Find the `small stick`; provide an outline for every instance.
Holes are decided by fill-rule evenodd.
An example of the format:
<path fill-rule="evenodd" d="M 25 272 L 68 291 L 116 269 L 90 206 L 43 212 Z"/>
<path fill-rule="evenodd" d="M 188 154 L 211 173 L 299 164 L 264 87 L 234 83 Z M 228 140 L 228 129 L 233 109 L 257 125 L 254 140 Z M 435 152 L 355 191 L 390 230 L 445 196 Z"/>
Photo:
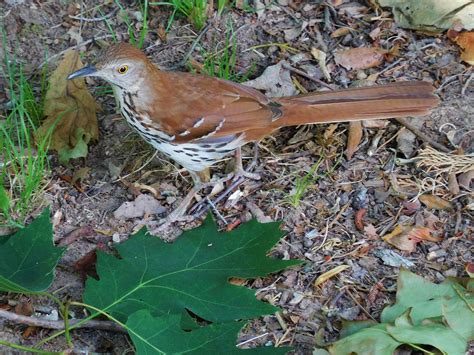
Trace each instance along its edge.
<path fill-rule="evenodd" d="M 466 81 L 461 91 L 461 96 L 465 96 L 465 93 L 470 83 L 474 76 L 474 72 L 472 72 L 469 77 Z"/>
<path fill-rule="evenodd" d="M 409 122 L 404 118 L 395 118 L 395 120 L 403 126 L 407 128 L 425 143 L 443 152 L 448 153 L 451 151 L 448 148 L 441 144 L 435 141 L 427 135 L 420 131 L 419 129 Z"/>
<path fill-rule="evenodd" d="M 331 86 L 324 82 L 316 78 L 315 78 L 301 70 L 297 69 L 286 63 L 283 63 L 283 67 L 288 70 L 306 78 L 315 82 L 331 90 L 334 90 Z"/>
<path fill-rule="evenodd" d="M 15 323 L 24 324 L 31 326 L 33 326 L 50 329 L 63 330 L 65 329 L 65 321 L 54 321 L 41 319 L 39 318 L 21 315 L 0 309 L 0 318 L 6 319 Z M 116 323 L 111 321 L 104 321 L 90 320 L 82 324 L 76 326 L 75 328 L 88 328 L 112 331 L 116 332 L 125 333 L 128 331 Z M 72 326 L 81 321 L 80 319 L 70 319 L 69 322 L 69 326 Z"/>
<path fill-rule="evenodd" d="M 105 20 L 111 17 L 117 12 L 119 8 L 117 7 L 109 13 L 101 17 L 90 18 L 86 18 L 79 15 L 73 16 L 74 15 L 69 15 L 69 18 L 85 22 L 97 22 Z"/>

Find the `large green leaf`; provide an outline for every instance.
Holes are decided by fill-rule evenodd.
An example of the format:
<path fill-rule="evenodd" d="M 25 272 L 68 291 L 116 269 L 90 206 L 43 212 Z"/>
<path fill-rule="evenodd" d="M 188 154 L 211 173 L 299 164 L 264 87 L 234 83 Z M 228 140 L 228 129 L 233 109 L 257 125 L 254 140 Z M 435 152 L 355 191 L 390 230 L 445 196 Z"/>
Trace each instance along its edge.
<path fill-rule="evenodd" d="M 388 325 L 387 329 L 390 335 L 400 342 L 410 344 L 424 344 L 433 346 L 447 354 L 452 355 L 464 355 L 467 347 L 467 342 L 458 334 L 448 327 L 441 324 L 428 324 L 415 326 L 411 324 L 408 312 L 396 319 L 394 326 Z"/>
<path fill-rule="evenodd" d="M 403 345 L 388 334 L 385 324 L 381 324 L 360 330 L 332 344 L 328 349 L 331 355 L 392 355 L 397 347 Z"/>
<path fill-rule="evenodd" d="M 206 326 L 192 331 L 184 331 L 181 327 L 181 315 L 172 315 L 160 317 L 154 317 L 147 311 L 143 310 L 134 313 L 129 318 L 126 324 L 129 333 L 135 346 L 137 354 L 247 354 L 284 354 L 290 349 L 286 348 L 280 348 L 266 347 L 243 350 L 236 347 L 235 343 L 238 332 L 245 324 L 245 322 L 230 322 Z"/>
<path fill-rule="evenodd" d="M 398 279 L 398 287 L 396 297 L 396 303 L 392 306 L 385 308 L 381 315 L 381 321 L 384 323 L 394 322 L 396 318 L 405 313 L 408 309 L 412 308 L 410 315 L 414 325 L 419 325 L 424 319 L 442 317 L 442 306 L 453 299 L 458 297 L 454 288 L 453 289 L 454 280 L 448 279 L 441 284 L 435 284 L 407 270 L 401 269 Z"/>
<path fill-rule="evenodd" d="M 58 248 L 53 245 L 53 235 L 52 226 L 49 219 L 49 209 L 47 209 L 26 228 L 20 230 L 8 238 L 6 242 L 0 245 L 0 291 L 17 292 L 27 293 L 43 291 L 49 287 L 52 282 L 54 275 L 54 269 L 64 250 L 63 248 Z"/>
<path fill-rule="evenodd" d="M 451 328 L 460 335 L 467 341 L 471 341 L 474 340 L 474 312 L 463 299 L 459 298 L 454 302 L 450 302 L 444 305 L 443 306 L 443 315 L 446 321 Z"/>
<path fill-rule="evenodd" d="M 256 300 L 253 291 L 243 287 L 232 285 L 228 282 L 230 277 L 250 278 L 261 277 L 289 266 L 301 263 L 301 261 L 285 261 L 267 257 L 266 253 L 283 236 L 276 223 L 260 224 L 254 221 L 248 222 L 232 232 L 218 233 L 212 218 L 207 218 L 202 226 L 182 234 L 174 244 L 168 244 L 158 238 L 149 236 L 142 230 L 122 244 L 117 246 L 121 259 L 102 253 L 98 254 L 97 269 L 100 280 L 87 279 L 84 301 L 124 321 L 132 314 L 139 310 L 149 310 L 153 316 L 181 313 L 186 308 L 201 317 L 213 322 L 223 322 L 239 319 L 246 319 L 275 312 L 276 308 L 269 304 Z"/>

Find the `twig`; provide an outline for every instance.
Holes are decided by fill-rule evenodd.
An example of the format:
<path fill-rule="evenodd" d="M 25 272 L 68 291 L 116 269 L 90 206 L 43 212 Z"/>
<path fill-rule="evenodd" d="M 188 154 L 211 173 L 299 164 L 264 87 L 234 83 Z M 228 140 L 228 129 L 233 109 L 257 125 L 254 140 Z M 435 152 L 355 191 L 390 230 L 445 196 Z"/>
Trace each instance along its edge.
<path fill-rule="evenodd" d="M 175 70 L 180 68 L 184 66 L 187 62 L 189 58 L 192 54 L 195 48 L 205 34 L 206 34 L 210 27 L 209 23 L 199 34 L 195 39 L 191 45 L 191 46 L 182 59 L 176 64 L 170 68 L 168 69 L 171 70 Z"/>
<path fill-rule="evenodd" d="M 118 10 L 119 8 L 117 7 L 109 13 L 101 17 L 91 18 L 86 18 L 81 16 L 75 15 L 77 16 L 69 15 L 69 18 L 82 21 L 85 22 L 97 22 L 105 20 L 109 18 L 115 14 Z"/>
<path fill-rule="evenodd" d="M 286 69 L 297 74 L 315 82 L 331 90 L 334 90 L 331 86 L 324 82 L 316 78 L 315 78 L 301 70 L 297 69 L 286 63 L 283 63 L 282 66 Z"/>
<path fill-rule="evenodd" d="M 24 324 L 31 326 L 33 326 L 50 329 L 63 330 L 65 329 L 65 325 L 64 321 L 54 321 L 41 319 L 39 318 L 21 315 L 0 309 L 0 318 L 6 319 L 15 323 Z M 116 323 L 111 321 L 104 321 L 90 320 L 82 324 L 76 326 L 75 328 L 89 328 L 112 331 L 116 332 L 125 333 L 127 332 L 125 328 L 122 327 Z M 81 321 L 80 319 L 70 319 L 69 322 L 69 326 L 72 326 Z"/>
<path fill-rule="evenodd" d="M 466 82 L 463 86 L 462 90 L 461 91 L 461 96 L 464 96 L 467 89 L 470 83 L 474 76 L 474 72 L 472 72 L 469 77 L 466 81 Z"/>
<path fill-rule="evenodd" d="M 237 344 L 236 346 L 239 347 L 243 345 L 258 339 L 268 335 L 269 333 L 267 332 L 265 333 L 252 338 L 246 340 L 242 342 Z"/>
<path fill-rule="evenodd" d="M 447 153 L 451 151 L 448 148 L 441 144 L 435 141 L 427 135 L 420 131 L 419 129 L 409 122 L 404 118 L 395 118 L 396 121 L 402 125 L 407 128 L 425 143 L 441 151 Z"/>

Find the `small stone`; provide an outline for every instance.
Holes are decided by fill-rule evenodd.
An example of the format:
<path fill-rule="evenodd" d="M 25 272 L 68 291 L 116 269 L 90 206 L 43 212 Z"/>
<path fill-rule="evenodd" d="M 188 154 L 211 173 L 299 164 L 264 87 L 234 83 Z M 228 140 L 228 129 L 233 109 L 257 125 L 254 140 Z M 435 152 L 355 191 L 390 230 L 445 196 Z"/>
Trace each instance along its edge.
<path fill-rule="evenodd" d="M 288 6 L 289 2 L 288 0 L 277 0 L 278 4 L 282 6 Z"/>
<path fill-rule="evenodd" d="M 455 277 L 459 276 L 457 274 L 457 270 L 454 268 L 453 268 L 446 270 L 444 273 L 444 275 L 447 277 Z"/>
<path fill-rule="evenodd" d="M 439 258 L 443 257 L 447 255 L 447 252 L 443 249 L 439 249 L 428 253 L 426 257 L 426 259 L 430 261 L 435 260 Z"/>
<path fill-rule="evenodd" d="M 293 300 L 292 298 L 289 302 L 290 305 L 296 305 L 300 303 L 303 300 L 304 296 L 303 294 L 296 292 L 294 292 L 293 295 Z"/>

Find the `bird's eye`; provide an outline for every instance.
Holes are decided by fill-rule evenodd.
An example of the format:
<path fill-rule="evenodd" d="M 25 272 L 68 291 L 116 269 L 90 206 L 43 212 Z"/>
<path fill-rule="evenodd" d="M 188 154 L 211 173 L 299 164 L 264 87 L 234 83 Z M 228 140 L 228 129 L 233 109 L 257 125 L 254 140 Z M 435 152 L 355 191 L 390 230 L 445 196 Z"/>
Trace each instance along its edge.
<path fill-rule="evenodd" d="M 123 74 L 124 74 L 128 71 L 128 67 L 127 65 L 123 65 L 117 68 L 118 73 Z"/>

